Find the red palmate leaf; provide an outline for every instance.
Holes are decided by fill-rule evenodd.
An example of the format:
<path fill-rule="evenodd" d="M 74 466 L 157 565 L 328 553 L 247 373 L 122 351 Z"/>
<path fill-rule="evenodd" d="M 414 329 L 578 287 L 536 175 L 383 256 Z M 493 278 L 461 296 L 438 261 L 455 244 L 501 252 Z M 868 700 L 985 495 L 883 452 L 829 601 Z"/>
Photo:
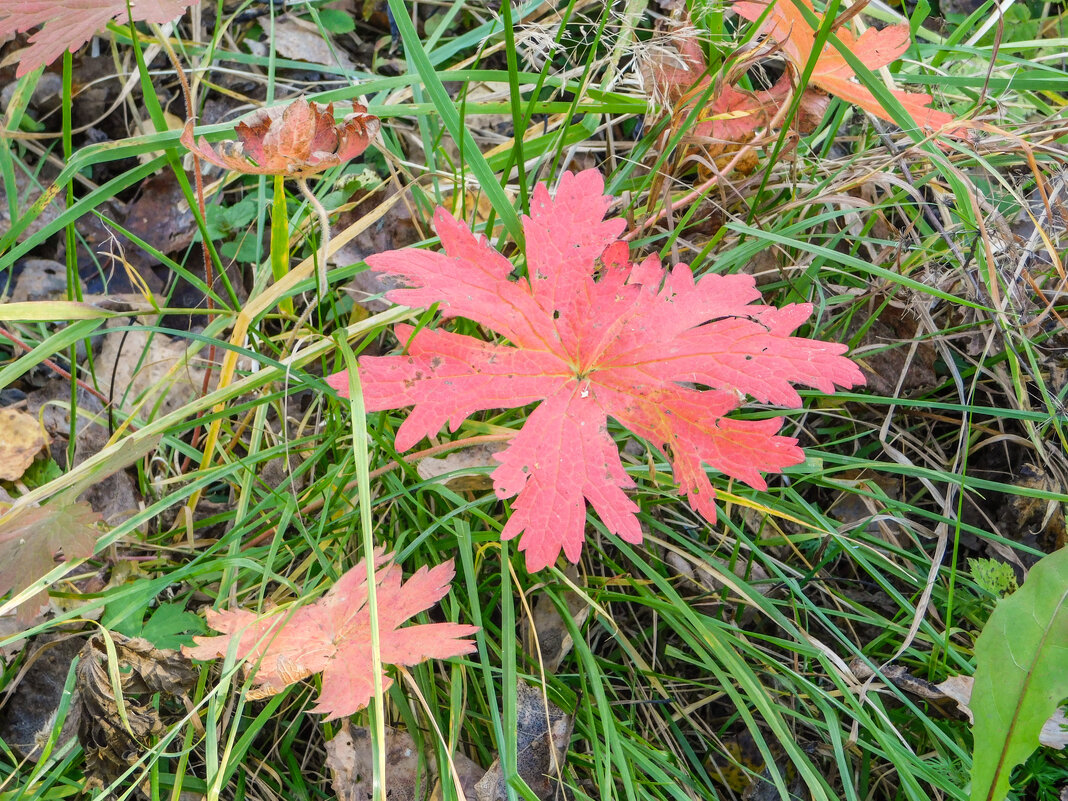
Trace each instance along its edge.
<path fill-rule="evenodd" d="M 756 22 L 771 7 L 760 31 L 777 43 L 799 72 L 803 70 L 815 46 L 815 31 L 792 0 L 772 0 L 771 4 L 752 0 L 739 0 L 731 6 L 741 17 Z M 877 117 L 895 122 L 870 91 L 857 82 L 855 73 L 838 50 L 827 42 L 819 54 L 808 84 L 858 106 Z M 875 70 L 894 62 L 909 48 L 910 32 L 907 23 L 880 29 L 869 28 L 858 37 L 844 25 L 834 32 L 844 45 L 870 70 Z M 928 94 L 891 90 L 918 126 L 938 131 L 954 121 L 953 115 L 927 107 L 934 99 Z M 802 3 L 821 21 L 823 16 L 815 12 L 811 0 L 795 0 Z M 942 132 L 957 136 L 958 131 L 954 129 Z"/>
<path fill-rule="evenodd" d="M 396 447 L 402 451 L 449 423 L 453 431 L 475 411 L 540 403 L 505 451 L 494 456 L 502 464 L 492 473 L 498 498 L 517 496 L 502 537 L 518 537 L 530 571 L 553 564 L 562 549 L 571 561 L 578 561 L 584 537 L 586 502 L 591 504 L 609 530 L 631 543 L 642 540 L 635 504 L 622 490 L 631 485 L 606 424 L 610 416 L 657 447 L 671 461 L 676 479 L 693 507 L 710 520 L 715 520 L 714 492 L 702 463 L 763 490 L 762 471 L 778 471 L 805 458 L 795 439 L 777 435 L 781 420 L 742 421 L 725 417 L 748 394 L 760 401 L 795 406 L 801 403 L 791 381 L 828 391 L 864 383 L 859 368 L 842 355 L 846 346 L 790 336 L 812 313 L 808 303 L 778 309 L 755 303 L 761 296 L 751 275 L 704 275 L 697 282 L 686 264 L 664 269 L 655 255 L 631 265 L 626 244 L 617 240 L 626 223 L 621 219 L 603 220 L 610 203 L 597 170 L 564 174 L 554 198 L 543 184 L 535 188 L 530 216 L 524 218 L 528 279 L 509 280 L 514 265 L 442 208 L 436 210 L 435 226 L 446 253 L 407 249 L 368 257 L 371 268 L 400 277 L 410 286 L 386 294 L 390 301 L 416 307 L 440 303 L 443 316 L 464 316 L 502 334 L 512 345 L 493 344 L 441 330 L 396 328 L 400 342 L 410 342 L 407 355 L 361 358 L 360 365 L 365 404 L 370 411 L 415 406 L 396 434 Z M 348 376 L 343 371 L 327 379 L 343 396 L 348 394 Z"/>
<path fill-rule="evenodd" d="M 760 127 L 767 124 L 785 97 L 779 88 L 789 89 L 788 76 L 784 75 L 787 83 L 779 82 L 774 91 L 742 92 L 720 81 L 709 100 L 707 110 L 703 110 L 692 131 L 693 136 L 733 142 L 745 142 Z M 684 29 L 671 36 L 670 43 L 676 52 L 674 58 L 664 52 L 652 52 L 646 58 L 643 65 L 654 87 L 673 106 L 689 109 L 695 101 L 701 99 L 712 82 L 704 56 L 698 41 Z"/>
<path fill-rule="evenodd" d="M 193 659 L 208 660 L 225 655 L 236 638 L 236 655 L 255 665 L 254 691 L 247 696 L 252 699 L 270 696 L 314 673 L 322 672 L 322 690 L 313 711 L 326 714 L 328 719 L 350 715 L 367 705 L 373 692 L 372 649 L 366 563 L 363 559 L 339 579 L 322 598 L 288 615 L 282 611 L 260 616 L 246 610 L 207 611 L 207 624 L 222 636 L 195 637 L 196 647 L 183 646 L 183 652 Z M 381 661 L 385 664 L 412 666 L 427 659 L 444 659 L 472 652 L 477 647 L 473 641 L 460 639 L 479 630 L 474 626 L 449 623 L 424 624 L 399 628 L 412 616 L 433 606 L 447 593 L 455 571 L 451 561 L 429 569 L 422 567 L 406 582 L 402 583 L 400 567 L 378 551 L 375 555 L 375 575 Z M 383 686 L 388 688 L 392 679 L 383 675 Z"/>
<path fill-rule="evenodd" d="M 721 75 L 697 121 L 689 134 L 689 138 L 741 143 L 749 141 L 759 128 L 769 125 L 790 97 L 791 73 L 786 70 L 769 89 L 755 91 L 739 90 L 729 82 L 729 73 Z M 688 29 L 679 29 L 667 40 L 676 52 L 675 58 L 664 52 L 654 52 L 647 57 L 643 66 L 656 89 L 674 106 L 688 110 L 693 103 L 701 100 L 712 82 L 704 55 L 698 41 Z M 826 96 L 819 92 L 805 91 L 794 124 L 803 132 L 811 132 L 821 119 L 828 103 Z"/>
<path fill-rule="evenodd" d="M 299 98 L 286 105 L 261 109 L 246 122 L 238 123 L 235 130 L 241 144 L 217 151 L 205 141 L 195 142 L 193 120 L 187 122 L 180 140 L 185 146 L 212 164 L 246 174 L 278 174 L 290 177 L 308 177 L 350 160 L 363 152 L 378 132 L 380 124 L 377 117 L 367 114 L 367 108 L 356 102 L 352 102 L 352 111 L 339 123 L 335 123 L 332 103 L 325 105 Z"/>
<path fill-rule="evenodd" d="M 0 38 L 28 30 L 39 25 L 45 26 L 30 37 L 30 46 L 21 55 L 16 75 L 20 77 L 38 67 L 51 63 L 66 50 L 74 52 L 111 21 L 125 21 L 127 17 L 127 0 L 1 0 L 0 5 Z M 194 0 L 138 0 L 129 4 L 133 20 L 160 23 L 170 22 L 181 14 L 192 4 Z"/>

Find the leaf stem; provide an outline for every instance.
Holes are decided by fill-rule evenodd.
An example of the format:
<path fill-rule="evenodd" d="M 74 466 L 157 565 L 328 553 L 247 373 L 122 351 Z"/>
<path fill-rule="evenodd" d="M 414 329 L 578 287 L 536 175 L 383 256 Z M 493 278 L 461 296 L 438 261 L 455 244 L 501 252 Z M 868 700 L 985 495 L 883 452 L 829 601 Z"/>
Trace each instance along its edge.
<path fill-rule="evenodd" d="M 163 50 L 168 56 L 180 85 L 186 109 L 187 120 L 196 120 L 195 104 L 190 85 L 185 75 L 183 67 L 168 38 L 158 26 L 153 26 Z M 204 267 L 206 288 L 205 297 L 206 305 L 210 315 L 215 307 L 212 295 L 214 288 L 214 271 L 205 230 L 201 237 L 201 248 Z M 206 204 L 200 158 L 195 151 L 190 151 L 192 155 L 195 192 L 200 219 L 206 221 Z M 201 396 L 207 395 L 217 356 L 216 343 L 211 340 L 208 350 L 208 364 L 201 387 Z M 201 439 L 203 428 L 199 425 L 193 432 L 191 443 L 193 449 L 197 448 Z M 184 474 L 190 467 L 191 457 L 187 456 L 182 462 L 181 470 Z"/>

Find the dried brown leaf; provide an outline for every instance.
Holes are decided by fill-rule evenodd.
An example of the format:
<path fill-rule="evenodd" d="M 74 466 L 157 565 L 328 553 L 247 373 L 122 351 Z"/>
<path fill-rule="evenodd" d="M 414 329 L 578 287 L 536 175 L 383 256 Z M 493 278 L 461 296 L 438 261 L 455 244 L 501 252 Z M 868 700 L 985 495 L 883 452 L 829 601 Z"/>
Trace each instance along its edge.
<path fill-rule="evenodd" d="M 493 455 L 502 451 L 507 443 L 481 444 L 455 451 L 443 457 L 428 457 L 418 461 L 417 472 L 423 480 L 430 480 L 449 475 L 444 484 L 453 491 L 473 491 L 488 490 L 494 485 L 488 470 L 479 468 L 495 468 L 500 465 Z"/>
<path fill-rule="evenodd" d="M 521 626 L 521 639 L 528 653 L 541 664 L 547 673 L 554 674 L 574 644 L 570 631 L 554 600 L 546 593 L 541 593 L 534 605 L 531 613 L 532 619 L 524 619 Z M 575 626 L 580 629 L 588 616 L 590 607 L 586 599 L 574 590 L 560 588 L 556 592 L 557 597 L 565 603 L 570 618 Z M 574 583 L 580 579 L 576 565 L 568 565 L 565 573 Z"/>
<path fill-rule="evenodd" d="M 565 761 L 574 719 L 545 697 L 541 691 L 520 680 L 517 684 L 517 772 L 541 801 L 564 801 L 573 797 L 562 781 Z M 475 787 L 477 801 L 506 801 L 508 795 L 499 760 L 496 760 Z"/>
<path fill-rule="evenodd" d="M 151 739 L 167 731 L 152 697 L 160 694 L 163 701 L 184 695 L 194 682 L 195 670 L 177 651 L 157 649 L 148 641 L 109 632 L 95 635 L 84 645 L 76 672 L 76 687 L 82 709 L 78 735 L 86 757 L 87 790 L 109 785 L 152 748 Z M 121 687 L 113 686 L 104 636 L 112 638 L 118 663 L 114 672 L 121 677 Z M 140 787 L 148 793 L 148 779 Z"/>

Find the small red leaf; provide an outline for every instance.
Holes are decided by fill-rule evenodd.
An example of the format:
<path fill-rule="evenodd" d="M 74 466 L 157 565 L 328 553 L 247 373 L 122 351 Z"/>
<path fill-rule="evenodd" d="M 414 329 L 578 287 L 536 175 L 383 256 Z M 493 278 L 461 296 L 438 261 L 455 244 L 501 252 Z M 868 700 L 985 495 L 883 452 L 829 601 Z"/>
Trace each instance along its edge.
<path fill-rule="evenodd" d="M 632 485 L 608 429 L 609 416 L 648 440 L 671 461 L 679 486 L 699 512 L 714 521 L 714 493 L 703 463 L 760 489 L 766 486 L 760 472 L 780 470 L 805 458 L 793 439 L 777 435 L 781 420 L 739 421 L 724 417 L 739 406 L 744 395 L 793 407 L 801 403 L 792 382 L 828 391 L 864 383 L 859 368 L 843 356 L 846 346 L 791 336 L 812 312 L 807 303 L 778 309 L 762 305 L 752 276 L 708 274 L 697 280 L 685 264 L 666 271 L 654 255 L 637 264 L 629 263 L 626 244 L 615 239 L 624 230 L 622 220 L 603 220 L 609 204 L 599 173 L 564 174 L 554 198 L 543 185 L 534 190 L 532 214 L 524 219 L 529 279 L 510 281 L 511 263 L 441 208 L 434 219 L 445 253 L 408 249 L 368 257 L 372 269 L 399 277 L 411 287 L 387 293 L 393 302 L 416 306 L 439 302 L 443 317 L 465 316 L 508 337 L 511 345 L 493 344 L 449 332 L 397 326 L 398 339 L 409 346 L 406 355 L 361 358 L 362 386 L 368 411 L 415 407 L 397 432 L 396 448 L 403 451 L 448 423 L 453 431 L 474 412 L 541 402 L 506 449 L 494 456 L 502 465 L 492 474 L 498 498 L 516 497 L 502 537 L 518 537 L 530 571 L 552 564 L 562 551 L 573 562 L 581 555 L 588 502 L 611 532 L 632 543 L 642 539 L 635 503 L 622 491 Z M 327 382 L 347 397 L 349 377 L 342 371 Z"/>
<path fill-rule="evenodd" d="M 804 69 L 815 46 L 815 31 L 794 3 L 801 2 L 821 21 L 823 16 L 815 12 L 811 0 L 772 0 L 768 3 L 751 0 L 737 0 L 732 7 L 743 18 L 756 22 L 771 6 L 760 31 L 778 44 L 799 73 Z M 870 91 L 857 82 L 855 73 L 835 46 L 827 42 L 819 54 L 808 84 L 823 90 L 890 122 L 895 122 Z M 872 71 L 896 61 L 908 48 L 911 40 L 908 24 L 900 24 L 880 29 L 869 28 L 858 37 L 844 25 L 834 32 L 846 48 Z M 919 127 L 938 131 L 954 121 L 954 117 L 948 113 L 927 107 L 933 100 L 928 94 L 892 91 Z M 941 132 L 950 135 L 959 135 L 960 128 Z"/>
<path fill-rule="evenodd" d="M 770 124 L 789 97 L 792 74 L 788 69 L 770 89 L 752 92 L 739 90 L 720 78 L 689 137 L 739 143 L 750 140 L 757 129 Z M 826 92 L 853 104 L 878 117 L 894 122 L 872 93 L 857 81 L 855 73 L 832 44 L 824 45 L 802 96 L 795 125 L 801 132 L 813 130 L 827 108 Z M 707 92 L 711 81 L 703 52 L 691 32 L 679 30 L 669 40 L 677 55 L 653 54 L 644 66 L 653 84 L 671 104 L 684 111 Z M 758 21 L 770 4 L 771 8 L 759 31 L 773 41 L 792 64 L 796 75 L 804 69 L 815 45 L 815 32 L 791 0 L 737 0 L 731 7 L 746 20 Z M 910 45 L 909 27 L 904 24 L 878 29 L 870 28 L 858 37 L 844 25 L 835 31 L 840 40 L 871 70 L 877 70 L 900 58 Z M 953 115 L 928 107 L 933 98 L 928 94 L 891 90 L 918 126 L 953 136 L 964 136 L 962 125 L 946 129 Z M 811 0 L 800 0 L 812 11 Z"/>
<path fill-rule="evenodd" d="M 324 105 L 298 98 L 285 106 L 276 106 L 260 110 L 247 121 L 238 123 L 235 130 L 241 144 L 229 143 L 218 151 L 202 139 L 198 144 L 194 138 L 193 122 L 188 120 L 180 140 L 182 144 L 205 160 L 222 168 L 248 174 L 278 174 L 291 177 L 307 177 L 343 163 L 362 153 L 377 134 L 380 124 L 377 117 L 367 114 L 367 109 L 359 103 L 352 102 L 352 112 L 340 123 L 334 123 L 333 103 Z"/>
<path fill-rule="evenodd" d="M 314 673 L 323 672 L 322 690 L 313 711 L 326 714 L 328 719 L 350 715 L 367 705 L 373 692 L 371 635 L 366 562 L 362 560 L 342 576 L 321 599 L 288 615 L 282 612 L 258 616 L 244 609 L 207 613 L 207 624 L 223 636 L 195 637 L 196 646 L 182 649 L 192 659 L 209 660 L 226 655 L 236 638 L 235 655 L 255 666 L 254 689 L 249 698 L 270 696 Z M 381 663 L 411 666 L 428 659 L 445 659 L 474 651 L 474 641 L 460 639 L 476 632 L 478 627 L 449 623 L 427 624 L 399 628 L 406 620 L 436 604 L 448 591 L 454 572 L 452 561 L 431 568 L 421 567 L 408 581 L 402 583 L 400 567 L 378 552 L 375 561 Z M 383 675 L 383 686 L 388 688 L 392 679 Z"/>
<path fill-rule="evenodd" d="M 0 38 L 28 30 L 39 25 L 45 26 L 30 37 L 30 46 L 21 55 L 16 75 L 20 77 L 37 68 L 51 63 L 66 50 L 74 52 L 111 21 L 122 23 L 128 19 L 126 0 L 4 0 L 0 7 Z M 194 0 L 139 0 L 130 3 L 130 12 L 134 21 L 143 21 L 162 24 L 171 21 L 183 13 Z"/>

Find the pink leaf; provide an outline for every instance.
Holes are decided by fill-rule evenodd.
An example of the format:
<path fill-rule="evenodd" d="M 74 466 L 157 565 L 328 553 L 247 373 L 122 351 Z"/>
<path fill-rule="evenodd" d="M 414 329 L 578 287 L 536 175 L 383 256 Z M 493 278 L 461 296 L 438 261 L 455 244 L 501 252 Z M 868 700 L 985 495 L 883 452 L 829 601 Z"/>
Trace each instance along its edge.
<path fill-rule="evenodd" d="M 314 673 L 323 672 L 322 690 L 313 711 L 326 714 L 328 719 L 350 715 L 367 705 L 373 692 L 372 648 L 366 562 L 362 560 L 342 576 L 321 599 L 288 615 L 281 612 L 259 616 L 243 609 L 207 613 L 208 625 L 223 635 L 193 638 L 197 644 L 182 651 L 192 659 L 209 660 L 226 655 L 234 640 L 236 656 L 258 666 L 253 679 L 255 689 L 248 697 L 260 698 L 272 695 Z M 381 663 L 411 666 L 428 659 L 445 659 L 474 651 L 475 642 L 462 639 L 478 630 L 475 626 L 448 623 L 424 624 L 401 628 L 401 623 L 436 604 L 447 593 L 455 571 L 451 561 L 429 569 L 422 567 L 406 582 L 402 582 L 400 567 L 378 552 L 375 559 Z M 392 679 L 383 675 L 383 686 L 388 688 Z"/>
<path fill-rule="evenodd" d="M 788 98 L 791 87 L 790 75 L 785 73 L 770 89 L 752 92 L 736 89 L 721 75 L 713 90 L 708 89 L 712 83 L 702 50 L 696 38 L 687 29 L 674 32 L 669 42 L 678 55 L 673 59 L 669 54 L 654 52 L 647 56 L 643 68 L 657 91 L 675 108 L 678 116 L 687 115 L 695 102 L 703 102 L 697 121 L 688 137 L 699 141 L 708 139 L 720 142 L 739 143 L 749 141 L 758 129 L 769 124 Z M 798 120 L 810 128 L 818 119 L 811 121 L 806 113 Z"/>
<path fill-rule="evenodd" d="M 771 88 L 754 92 L 740 91 L 720 78 L 692 131 L 692 138 L 740 143 L 750 140 L 757 129 L 770 124 L 788 98 L 791 87 L 791 70 L 787 70 Z M 835 47 L 825 43 L 802 96 L 795 126 L 803 132 L 812 130 L 825 113 L 828 93 L 855 105 L 876 116 L 894 122 L 872 93 L 857 81 L 855 73 Z M 653 84 L 680 113 L 708 91 L 711 80 L 702 50 L 692 34 L 682 29 L 672 36 L 670 43 L 677 52 L 676 60 L 660 53 L 648 57 L 645 68 Z M 792 0 L 737 0 L 731 7 L 746 20 L 757 21 L 771 5 L 760 32 L 773 41 L 792 64 L 794 74 L 802 73 L 815 45 L 815 32 Z M 879 29 L 870 28 L 858 37 L 845 25 L 834 31 L 841 41 L 870 70 L 878 70 L 901 57 L 911 44 L 909 26 L 902 24 Z M 946 127 L 955 119 L 948 113 L 928 107 L 933 98 L 928 94 L 890 90 L 919 127 L 958 137 L 966 136 L 963 126 Z M 813 11 L 811 0 L 800 0 Z"/>
<path fill-rule="evenodd" d="M 518 496 L 513 504 L 513 513 L 502 531 L 502 539 L 508 540 L 526 532 L 520 542 L 520 549 L 525 550 L 528 569 L 537 570 L 554 563 L 562 548 L 569 561 L 578 562 L 584 538 L 586 500 L 592 505 L 611 532 L 632 543 L 641 542 L 641 531 L 635 514 L 639 508 L 621 490 L 634 484 L 624 471 L 616 448 L 607 430 L 607 419 L 605 407 L 576 381 L 569 381 L 536 409 L 508 448 L 494 457 L 503 464 L 493 473 L 496 494 L 502 498 Z"/>
<path fill-rule="evenodd" d="M 93 556 L 96 542 L 102 532 L 96 527 L 103 519 L 87 503 L 79 501 L 24 508 L 20 512 L 4 515 L 4 522 L 0 524 L 0 595 L 10 590 L 17 594 L 54 568 L 56 556 L 62 554 L 63 562 Z M 47 601 L 47 592 L 41 591 L 18 608 L 19 623 L 30 623 Z"/>
<path fill-rule="evenodd" d="M 763 489 L 762 471 L 778 471 L 805 458 L 794 439 L 777 435 L 781 420 L 739 421 L 725 417 L 740 405 L 743 395 L 791 406 L 801 405 L 793 382 L 829 391 L 864 383 L 860 369 L 843 355 L 846 346 L 791 336 L 812 312 L 804 303 L 779 309 L 760 304 L 753 277 L 706 275 L 697 280 L 685 264 L 666 271 L 655 256 L 630 265 L 626 244 L 615 239 L 623 230 L 622 221 L 602 221 L 609 205 L 599 173 L 591 170 L 575 175 L 566 172 L 554 198 L 543 185 L 534 192 L 534 212 L 524 220 L 529 279 L 510 280 L 511 264 L 441 208 L 434 218 L 446 252 L 391 251 L 367 259 L 375 270 L 397 276 L 412 285 L 387 294 L 392 301 L 416 306 L 439 302 L 444 317 L 464 315 L 506 336 L 512 344 L 491 344 L 459 334 L 398 326 L 398 339 L 410 344 L 406 355 L 362 358 L 359 364 L 368 411 L 415 407 L 398 432 L 397 447 L 403 451 L 448 423 L 454 431 L 465 418 L 480 410 L 517 407 L 541 401 L 509 446 L 495 457 L 502 463 L 492 475 L 499 498 L 516 497 L 502 537 L 517 537 L 531 572 L 552 564 L 563 550 L 568 559 L 578 561 L 585 535 L 587 502 L 611 531 L 630 543 L 641 541 L 636 504 L 622 491 L 632 486 L 607 427 L 610 417 L 647 439 L 671 461 L 677 481 L 699 513 L 715 520 L 714 492 L 702 464 Z M 343 396 L 348 394 L 348 376 L 343 371 L 327 379 Z"/>
<path fill-rule="evenodd" d="M 51 63 L 67 50 L 75 52 L 111 20 L 121 24 L 128 20 L 126 0 L 4 0 L 0 5 L 0 38 L 41 25 L 45 26 L 30 37 L 30 46 L 21 55 L 16 75 L 20 77 L 37 68 Z M 163 24 L 172 21 L 192 5 L 193 0 L 139 0 L 129 3 L 133 20 Z"/>

